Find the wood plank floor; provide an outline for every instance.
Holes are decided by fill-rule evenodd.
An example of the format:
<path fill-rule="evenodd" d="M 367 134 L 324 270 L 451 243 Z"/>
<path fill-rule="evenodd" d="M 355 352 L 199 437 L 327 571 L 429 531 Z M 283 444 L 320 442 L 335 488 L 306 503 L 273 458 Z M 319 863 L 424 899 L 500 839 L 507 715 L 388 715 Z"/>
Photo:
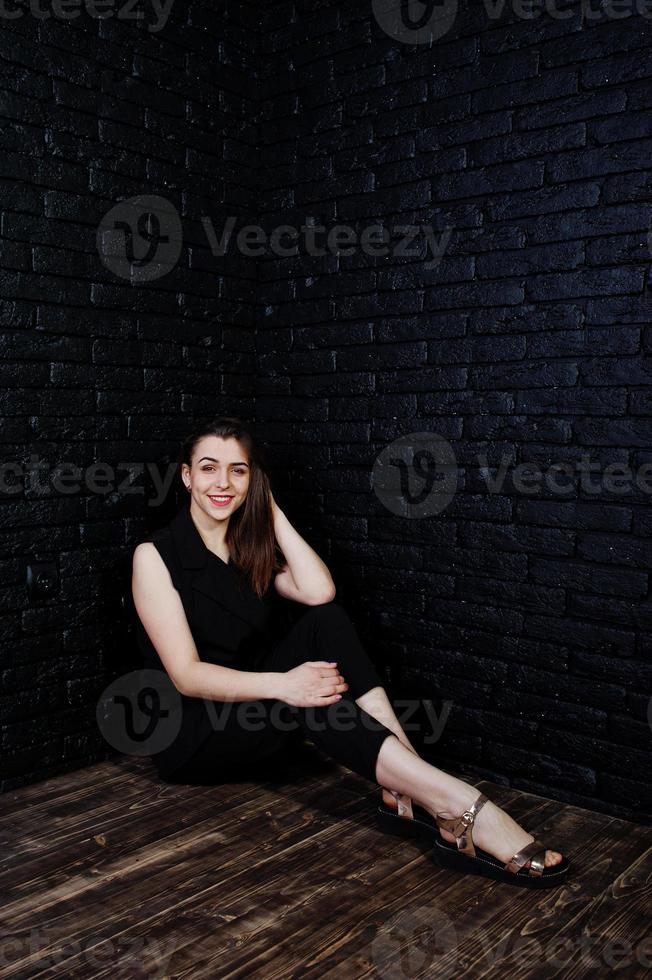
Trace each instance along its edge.
<path fill-rule="evenodd" d="M 148 761 L 126 756 L 0 795 L 0 978 L 175 978 L 411 978 L 648 977 L 652 963 L 651 929 L 652 829 L 482 781 L 476 784 L 529 830 L 570 856 L 575 873 L 566 885 L 550 891 L 530 891 L 440 869 L 430 860 L 428 845 L 385 835 L 373 823 L 381 790 L 308 747 L 286 773 L 214 786 L 167 785 L 158 779 Z"/>

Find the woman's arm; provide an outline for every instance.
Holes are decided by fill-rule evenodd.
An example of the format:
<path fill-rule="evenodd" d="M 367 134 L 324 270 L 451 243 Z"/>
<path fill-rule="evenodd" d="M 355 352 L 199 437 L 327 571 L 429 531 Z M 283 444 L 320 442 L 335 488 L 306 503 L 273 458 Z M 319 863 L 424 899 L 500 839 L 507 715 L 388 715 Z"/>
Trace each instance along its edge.
<path fill-rule="evenodd" d="M 274 519 L 274 528 L 277 541 L 287 561 L 287 568 L 275 576 L 274 584 L 277 592 L 284 597 L 304 604 L 313 605 L 331 602 L 336 595 L 336 588 L 327 566 L 290 523 L 283 511 L 279 508 L 270 492 Z"/>
<path fill-rule="evenodd" d="M 173 684 L 179 692 L 188 696 L 220 701 L 243 701 L 279 697 L 282 692 L 282 673 L 242 671 L 201 661 L 185 613 L 180 595 L 173 585 L 168 569 L 153 543 L 145 542 L 135 548 L 132 566 L 132 592 L 137 613 Z"/>

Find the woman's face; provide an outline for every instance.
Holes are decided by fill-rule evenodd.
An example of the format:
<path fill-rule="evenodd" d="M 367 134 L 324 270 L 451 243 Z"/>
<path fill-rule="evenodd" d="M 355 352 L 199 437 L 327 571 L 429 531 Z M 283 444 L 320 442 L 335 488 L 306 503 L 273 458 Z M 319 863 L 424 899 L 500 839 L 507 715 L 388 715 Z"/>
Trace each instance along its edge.
<path fill-rule="evenodd" d="M 193 456 L 191 469 L 185 463 L 181 471 L 185 486 L 190 486 L 192 499 L 204 512 L 218 519 L 225 519 L 243 504 L 249 488 L 250 472 L 247 455 L 236 439 L 232 437 L 225 439 L 215 436 L 206 436 L 197 443 Z"/>

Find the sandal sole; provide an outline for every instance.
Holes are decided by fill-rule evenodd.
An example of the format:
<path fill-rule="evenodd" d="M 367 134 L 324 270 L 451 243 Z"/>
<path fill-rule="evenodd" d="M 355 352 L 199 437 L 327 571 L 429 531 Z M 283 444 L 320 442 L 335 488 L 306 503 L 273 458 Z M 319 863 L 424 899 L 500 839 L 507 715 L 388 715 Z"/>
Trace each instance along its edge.
<path fill-rule="evenodd" d="M 570 866 L 568 859 L 563 857 L 561 862 L 547 870 L 541 876 L 531 875 L 526 871 L 515 873 L 506 871 L 503 865 L 482 849 L 476 847 L 476 859 L 459 854 L 456 845 L 443 840 L 436 825 L 430 825 L 420 818 L 409 819 L 399 816 L 388 808 L 380 804 L 375 815 L 377 824 L 384 832 L 409 839 L 424 840 L 433 845 L 432 860 L 442 868 L 468 874 L 475 874 L 521 887 L 534 888 L 558 887 L 566 881 Z"/>
<path fill-rule="evenodd" d="M 435 843 L 431 856 L 433 861 L 441 867 L 463 873 L 479 875 L 516 886 L 539 889 L 559 886 L 565 883 L 568 877 L 570 866 L 569 860 L 565 857 L 557 865 L 546 868 L 542 876 L 532 875 L 526 870 L 515 873 L 506 871 L 502 864 L 485 851 L 476 846 L 476 857 L 470 857 L 459 853 L 455 845 L 439 839 Z"/>

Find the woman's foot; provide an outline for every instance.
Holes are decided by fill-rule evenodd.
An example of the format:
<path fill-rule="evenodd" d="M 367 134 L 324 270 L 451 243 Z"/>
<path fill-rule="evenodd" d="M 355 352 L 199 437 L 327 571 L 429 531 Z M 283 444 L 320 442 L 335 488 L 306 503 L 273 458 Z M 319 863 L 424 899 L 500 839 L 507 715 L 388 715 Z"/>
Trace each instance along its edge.
<path fill-rule="evenodd" d="M 473 826 L 473 840 L 475 845 L 505 863 L 515 854 L 535 838 L 526 831 L 504 811 L 488 799 L 478 814 Z M 436 804 L 432 802 L 420 804 L 434 817 L 437 812 L 446 816 L 459 816 L 473 804 L 479 794 L 479 790 L 459 780 L 459 786 L 445 802 Z M 549 867 L 559 863 L 563 856 L 558 852 L 548 849 L 545 853 L 545 866 Z M 454 843 L 456 838 L 451 832 L 439 829 L 444 840 Z M 529 860 L 523 867 L 529 867 Z"/>

